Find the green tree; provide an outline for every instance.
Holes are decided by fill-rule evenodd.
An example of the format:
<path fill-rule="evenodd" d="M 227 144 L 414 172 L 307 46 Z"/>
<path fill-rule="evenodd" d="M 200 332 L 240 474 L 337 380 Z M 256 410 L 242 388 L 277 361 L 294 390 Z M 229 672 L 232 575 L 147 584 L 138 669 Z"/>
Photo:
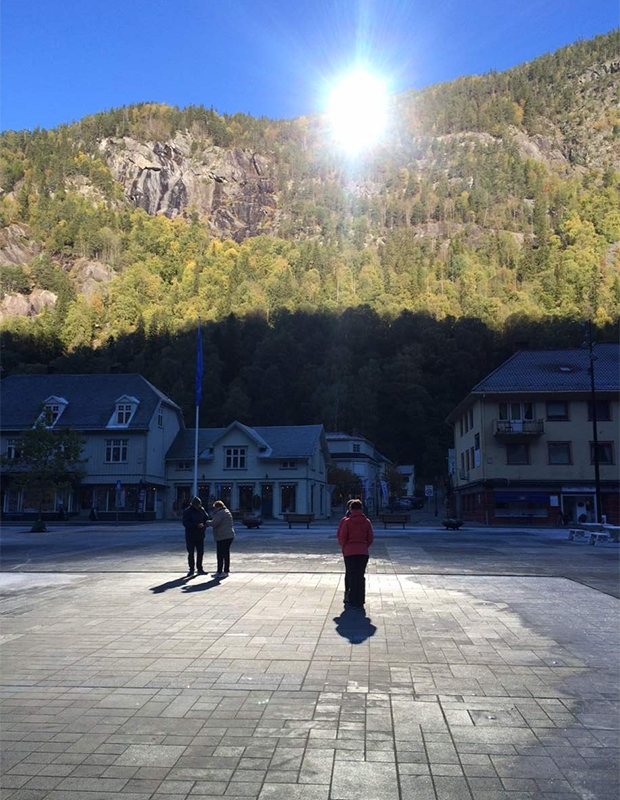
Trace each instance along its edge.
<path fill-rule="evenodd" d="M 32 429 L 27 430 L 18 437 L 16 445 L 16 459 L 3 459 L 4 468 L 17 485 L 32 489 L 39 496 L 38 511 L 38 520 L 33 527 L 32 531 L 46 531 L 45 525 L 42 520 L 42 511 L 45 492 L 67 488 L 80 480 L 86 473 L 81 467 L 84 462 L 81 458 L 84 442 L 78 433 L 71 429 L 56 429 L 48 426 L 51 420 L 41 416 Z"/>

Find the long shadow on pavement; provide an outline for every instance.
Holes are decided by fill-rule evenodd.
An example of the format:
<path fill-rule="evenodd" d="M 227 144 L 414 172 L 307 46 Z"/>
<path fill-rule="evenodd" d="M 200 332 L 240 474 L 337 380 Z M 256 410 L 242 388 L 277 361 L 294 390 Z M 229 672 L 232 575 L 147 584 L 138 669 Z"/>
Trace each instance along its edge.
<path fill-rule="evenodd" d="M 215 578 L 204 583 L 195 584 L 191 586 L 183 586 L 183 592 L 187 593 L 191 592 L 195 592 L 204 591 L 215 587 L 221 585 L 221 578 Z"/>
<path fill-rule="evenodd" d="M 363 642 L 374 635 L 377 629 L 372 623 L 370 619 L 361 610 L 347 609 L 342 612 L 340 616 L 333 619 L 336 624 L 336 632 L 341 636 L 348 639 L 353 644 L 359 644 Z"/>
<path fill-rule="evenodd" d="M 153 593 L 162 593 L 168 590 L 184 586 L 191 578 L 193 576 L 183 576 L 183 577 L 164 583 L 154 587 L 151 587 L 150 591 Z"/>

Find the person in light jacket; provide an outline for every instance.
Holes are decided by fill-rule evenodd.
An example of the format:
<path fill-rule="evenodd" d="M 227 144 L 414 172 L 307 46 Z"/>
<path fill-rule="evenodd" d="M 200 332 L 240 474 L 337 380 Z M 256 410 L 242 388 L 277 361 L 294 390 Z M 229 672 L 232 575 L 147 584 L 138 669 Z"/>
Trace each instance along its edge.
<path fill-rule="evenodd" d="M 354 500 L 350 506 L 350 516 L 342 518 L 338 528 L 337 537 L 343 553 L 345 564 L 345 587 L 348 587 L 348 601 L 352 608 L 362 609 L 365 601 L 365 572 L 369 558 L 369 548 L 373 541 L 374 537 L 371 521 L 363 514 L 363 506 L 361 500 Z"/>
<path fill-rule="evenodd" d="M 216 544 L 217 560 L 217 570 L 212 576 L 219 578 L 228 577 L 230 570 L 230 548 L 235 535 L 232 515 L 223 502 L 217 499 L 213 504 L 213 516 L 207 523 L 208 526 L 213 528 L 213 536 Z"/>

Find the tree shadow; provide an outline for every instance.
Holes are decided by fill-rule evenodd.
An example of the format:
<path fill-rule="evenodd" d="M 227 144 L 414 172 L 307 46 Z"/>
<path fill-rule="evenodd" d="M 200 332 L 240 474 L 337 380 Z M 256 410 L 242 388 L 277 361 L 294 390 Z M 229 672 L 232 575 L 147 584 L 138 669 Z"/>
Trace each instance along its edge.
<path fill-rule="evenodd" d="M 159 585 L 154 587 L 151 587 L 150 591 L 155 594 L 164 592 L 168 590 L 184 586 L 193 576 L 186 575 L 182 577 Z"/>
<path fill-rule="evenodd" d="M 203 583 L 195 584 L 191 586 L 183 586 L 183 592 L 186 593 L 204 591 L 213 588 L 220 585 L 223 579 L 220 578 L 214 578 L 210 580 Z"/>
<path fill-rule="evenodd" d="M 333 618 L 336 625 L 336 632 L 344 638 L 348 639 L 351 644 L 359 644 L 363 642 L 374 635 L 377 629 L 372 623 L 370 618 L 366 616 L 363 610 L 346 608 L 339 617 Z"/>

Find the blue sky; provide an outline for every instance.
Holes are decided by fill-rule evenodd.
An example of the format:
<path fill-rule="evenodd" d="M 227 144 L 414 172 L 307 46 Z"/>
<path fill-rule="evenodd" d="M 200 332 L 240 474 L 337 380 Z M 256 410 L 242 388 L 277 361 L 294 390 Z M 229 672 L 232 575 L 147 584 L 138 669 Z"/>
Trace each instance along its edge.
<path fill-rule="evenodd" d="M 394 91 L 416 88 L 468 74 L 505 69 L 579 39 L 607 32 L 619 24 L 616 0 L 300 0 L 2 0 L 1 37 L 1 128 L 10 129 L 50 127 L 108 108 L 151 99 L 181 106 L 198 102 L 224 112 L 244 111 L 258 116 L 290 117 L 321 110 L 329 82 L 360 60 L 387 77 Z"/>

